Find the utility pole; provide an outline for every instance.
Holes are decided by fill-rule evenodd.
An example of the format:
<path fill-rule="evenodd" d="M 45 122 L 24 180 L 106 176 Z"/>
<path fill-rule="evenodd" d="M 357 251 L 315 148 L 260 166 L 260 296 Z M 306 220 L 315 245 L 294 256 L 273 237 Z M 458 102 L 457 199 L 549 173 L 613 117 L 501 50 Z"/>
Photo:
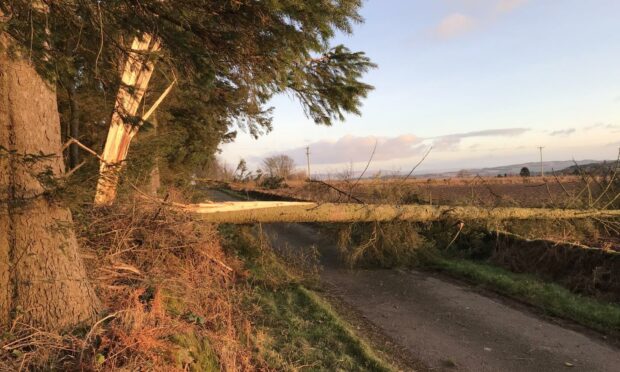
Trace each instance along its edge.
<path fill-rule="evenodd" d="M 543 157 L 543 153 L 542 151 L 544 147 L 540 146 L 539 145 L 540 157 L 540 161 L 541 177 L 544 177 Z"/>
<path fill-rule="evenodd" d="M 311 179 L 310 168 L 310 153 L 309 146 L 306 147 L 307 165 L 307 178 L 310 179 Z"/>

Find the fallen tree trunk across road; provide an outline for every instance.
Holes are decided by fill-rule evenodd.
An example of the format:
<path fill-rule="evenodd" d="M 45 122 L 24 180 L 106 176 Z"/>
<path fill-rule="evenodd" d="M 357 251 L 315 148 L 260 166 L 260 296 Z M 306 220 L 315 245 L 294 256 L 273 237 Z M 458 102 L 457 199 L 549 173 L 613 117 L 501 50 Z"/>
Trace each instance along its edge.
<path fill-rule="evenodd" d="M 561 219 L 571 219 L 595 217 L 600 218 L 620 218 L 620 210 L 583 210 L 528 208 L 491 208 L 447 206 L 368 204 L 326 203 L 322 204 L 310 202 L 250 201 L 191 204 L 185 205 L 175 204 L 175 207 L 191 213 L 197 214 L 201 220 L 216 223 L 234 223 L 238 224 L 249 223 L 300 222 L 355 222 L 392 221 L 396 220 L 416 222 L 435 221 L 450 219 L 463 220 L 488 220 Z"/>

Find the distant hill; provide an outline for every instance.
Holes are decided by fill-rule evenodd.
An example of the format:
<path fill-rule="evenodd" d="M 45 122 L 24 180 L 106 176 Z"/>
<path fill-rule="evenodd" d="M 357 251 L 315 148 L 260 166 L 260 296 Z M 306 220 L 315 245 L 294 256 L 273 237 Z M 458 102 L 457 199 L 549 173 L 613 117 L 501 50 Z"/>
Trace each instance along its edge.
<path fill-rule="evenodd" d="M 526 167 L 529 169 L 532 176 L 536 176 L 540 175 L 540 162 L 529 162 L 527 163 L 513 164 L 501 166 L 482 168 L 468 168 L 460 170 L 430 172 L 422 174 L 414 174 L 413 178 L 446 178 L 459 177 L 464 175 L 468 177 L 478 175 L 482 177 L 495 177 L 499 175 L 507 175 L 512 176 L 519 175 L 521 168 Z M 545 174 L 551 175 L 552 169 L 556 174 L 569 175 L 576 174 L 577 168 L 574 160 L 564 160 L 562 161 L 547 161 L 543 163 Z M 616 160 L 608 160 L 604 161 L 587 159 L 576 161 L 576 162 L 582 170 L 591 174 L 600 174 L 616 164 Z M 386 178 L 404 176 L 403 172 L 392 172 L 388 171 L 382 176 Z M 328 178 L 334 174 L 321 174 L 314 174 L 313 177 L 321 179 Z M 374 171 L 366 174 L 365 178 L 371 178 L 378 172 Z M 353 172 L 352 177 L 358 177 L 361 172 Z"/>
<path fill-rule="evenodd" d="M 617 166 L 617 161 L 606 161 L 600 162 L 601 161 L 592 163 L 584 164 L 579 164 L 579 167 L 573 165 L 562 170 L 562 174 L 572 175 L 573 174 L 580 174 L 580 171 L 592 175 L 602 175 L 607 174 L 611 171 L 613 171 L 613 168 Z"/>
<path fill-rule="evenodd" d="M 531 176 L 540 175 L 540 162 L 527 162 L 529 163 L 514 164 L 502 166 L 484 168 L 462 169 L 464 170 L 436 173 L 431 173 L 417 176 L 419 177 L 438 178 L 456 177 L 463 174 L 472 175 L 479 175 L 483 177 L 493 177 L 499 175 L 518 175 L 523 167 L 529 168 Z M 549 172 L 553 171 L 564 174 L 571 174 L 576 169 L 574 160 L 566 160 L 564 161 L 544 161 L 543 165 L 545 172 Z M 590 160 L 581 160 L 575 162 L 580 166 L 587 166 L 592 167 L 604 163 L 604 161 Z M 615 161 L 606 161 L 607 164 L 615 163 Z M 569 167 L 574 169 L 566 171 Z"/>

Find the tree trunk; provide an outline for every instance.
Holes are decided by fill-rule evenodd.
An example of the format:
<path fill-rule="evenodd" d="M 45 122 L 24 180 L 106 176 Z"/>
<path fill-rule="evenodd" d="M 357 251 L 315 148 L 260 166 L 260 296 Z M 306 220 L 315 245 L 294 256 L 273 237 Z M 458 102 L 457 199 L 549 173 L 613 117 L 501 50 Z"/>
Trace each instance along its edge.
<path fill-rule="evenodd" d="M 251 201 L 249 202 L 231 202 L 192 204 L 169 204 L 175 208 L 197 214 L 201 220 L 216 223 L 228 223 L 243 224 L 247 223 L 302 222 L 346 222 L 399 221 L 426 222 L 444 220 L 448 218 L 468 221 L 472 220 L 487 221 L 536 219 L 541 220 L 572 219 L 593 217 L 602 218 L 620 218 L 620 210 L 574 210 L 531 208 L 491 208 L 446 206 L 371 204 L 367 205 L 360 204 L 330 203 L 319 204 L 312 202 L 289 202 Z"/>
<path fill-rule="evenodd" d="M 116 196 L 116 192 L 119 179 L 119 174 L 128 153 L 130 142 L 137 132 L 138 127 L 125 122 L 124 117 L 131 117 L 135 116 L 147 88 L 153 72 L 154 64 L 148 60 L 148 54 L 144 56 L 145 52 L 155 52 L 159 50 L 159 43 L 146 33 L 141 39 L 136 37 L 133 42 L 131 52 L 125 64 L 122 77 L 122 85 L 119 89 L 102 158 L 94 205 L 101 206 L 112 204 Z"/>
<path fill-rule="evenodd" d="M 45 196 L 46 184 L 42 179 L 49 176 L 56 177 L 63 175 L 64 167 L 61 153 L 60 123 L 55 92 L 25 59 L 18 57 L 9 57 L 7 51 L 10 40 L 5 34 L 0 37 L 0 331 L 16 321 L 49 330 L 59 330 L 94 319 L 100 304 L 87 278 L 73 230 L 71 212 Z"/>
<path fill-rule="evenodd" d="M 71 80 L 70 85 L 67 89 L 70 106 L 70 116 L 69 129 L 67 132 L 68 136 L 73 138 L 77 140 L 79 136 L 79 112 L 76 94 L 75 84 Z M 79 148 L 77 144 L 74 143 L 69 146 L 69 165 L 71 169 L 75 168 L 79 163 Z"/>

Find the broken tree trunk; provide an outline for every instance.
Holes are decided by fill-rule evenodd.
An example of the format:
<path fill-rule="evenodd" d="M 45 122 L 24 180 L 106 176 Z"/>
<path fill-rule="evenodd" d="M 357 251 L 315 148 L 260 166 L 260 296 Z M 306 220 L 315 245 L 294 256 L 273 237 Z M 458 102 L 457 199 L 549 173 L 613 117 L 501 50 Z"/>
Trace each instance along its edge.
<path fill-rule="evenodd" d="M 135 117 L 148 85 L 154 69 L 154 64 L 149 58 L 151 54 L 159 50 L 159 42 L 146 33 L 142 38 L 135 37 L 132 44 L 132 50 L 129 54 L 122 75 L 122 84 L 119 89 L 103 153 L 95 199 L 95 205 L 99 206 L 112 204 L 115 198 L 120 171 L 128 153 L 130 143 L 138 130 L 138 126 L 128 123 L 126 118 Z"/>
<path fill-rule="evenodd" d="M 497 220 L 552 219 L 570 219 L 594 217 L 601 218 L 620 218 L 620 210 L 573 210 L 530 208 L 493 208 L 436 206 L 416 205 L 403 205 L 399 206 L 384 204 L 373 205 L 353 204 L 336 204 L 332 203 L 320 204 L 309 202 L 252 202 L 229 202 L 186 205 L 173 205 L 178 209 L 197 214 L 201 220 L 217 223 L 236 223 L 311 222 L 353 222 L 392 221 L 396 220 L 418 222 L 438 221 L 447 219 L 496 221 Z"/>
<path fill-rule="evenodd" d="M 61 152 L 60 122 L 55 92 L 52 86 L 41 78 L 27 59 L 9 52 L 12 40 L 7 34 L 0 34 L 0 334 L 16 323 L 23 323 L 47 330 L 56 330 L 94 319 L 99 309 L 99 302 L 89 281 L 79 251 L 70 211 L 50 198 L 46 193 L 53 187 L 53 180 L 63 176 L 64 168 Z"/>

